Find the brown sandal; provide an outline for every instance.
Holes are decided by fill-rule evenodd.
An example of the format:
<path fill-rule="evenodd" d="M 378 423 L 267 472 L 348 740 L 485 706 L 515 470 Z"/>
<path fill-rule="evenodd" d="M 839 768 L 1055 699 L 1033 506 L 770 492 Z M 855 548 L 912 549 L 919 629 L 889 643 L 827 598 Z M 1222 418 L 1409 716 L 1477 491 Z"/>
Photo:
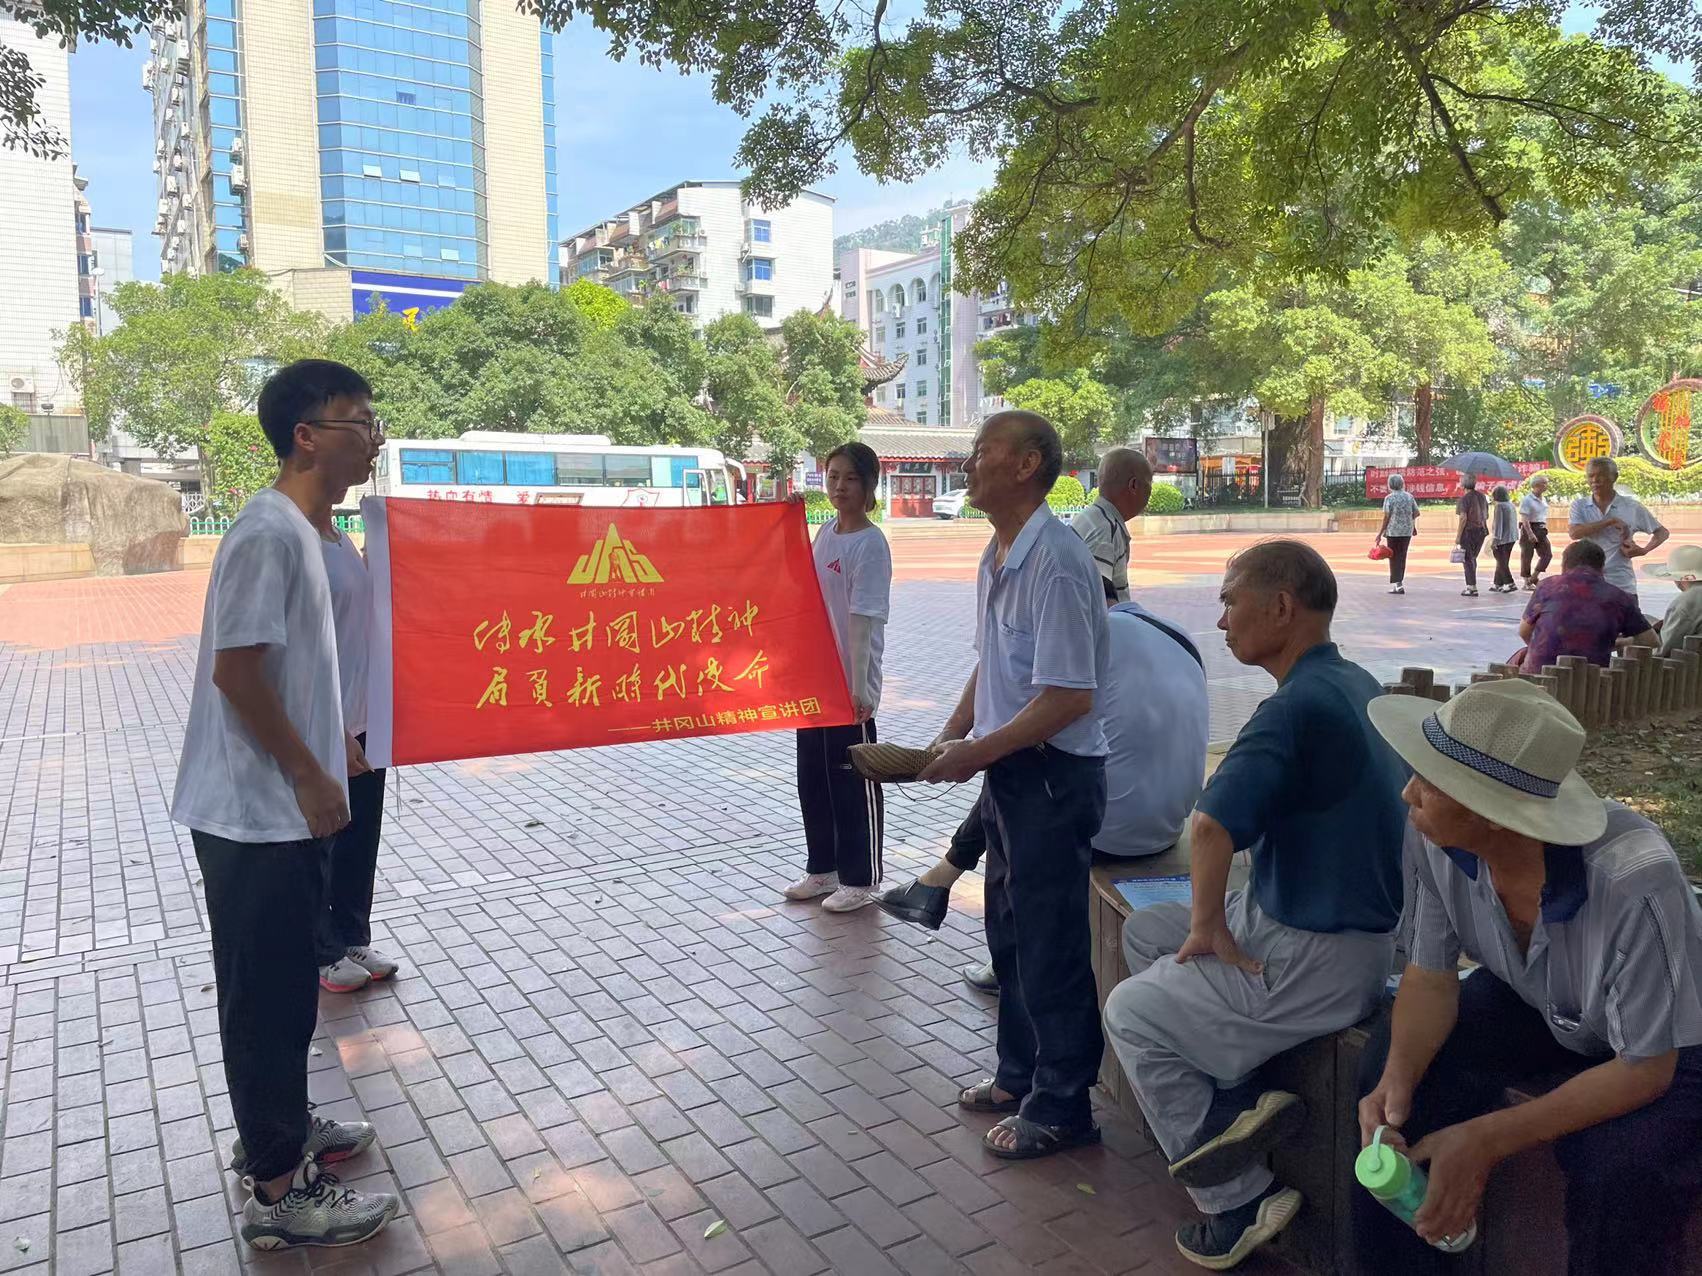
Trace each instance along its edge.
<path fill-rule="evenodd" d="M 1022 1098 L 1018 1097 L 1003 1101 L 997 1100 L 992 1096 L 997 1088 L 995 1079 L 987 1078 L 973 1086 L 961 1091 L 958 1101 L 960 1107 L 969 1111 L 1000 1114 L 1017 1112 L 1020 1108 Z"/>

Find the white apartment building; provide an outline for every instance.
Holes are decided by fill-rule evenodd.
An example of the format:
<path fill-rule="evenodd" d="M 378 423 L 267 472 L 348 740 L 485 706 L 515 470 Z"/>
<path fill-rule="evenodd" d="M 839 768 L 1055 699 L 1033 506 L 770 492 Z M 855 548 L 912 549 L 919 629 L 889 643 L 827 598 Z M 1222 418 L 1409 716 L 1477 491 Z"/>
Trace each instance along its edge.
<path fill-rule="evenodd" d="M 850 249 L 839 258 L 840 313 L 863 329 L 870 352 L 886 362 L 906 358 L 901 376 L 875 390 L 874 403 L 918 424 L 964 428 L 973 426 L 988 408 L 973 347 L 979 340 L 1022 323 L 1005 294 L 962 293 L 953 288 L 952 237 L 966 226 L 971 208 L 966 204 L 952 207 L 927 234 L 924 251 L 913 254 L 871 249 Z"/>
<path fill-rule="evenodd" d="M 807 190 L 782 208 L 769 209 L 745 199 L 738 181 L 685 181 L 569 238 L 563 243 L 561 277 L 564 286 L 588 277 L 636 300 L 655 291 L 671 296 L 678 311 L 693 317 L 700 327 L 728 313 L 747 312 L 766 328 L 801 309 L 818 312 L 830 299 L 834 283 L 832 198 Z"/>
<path fill-rule="evenodd" d="M 0 286 L 0 401 L 32 413 L 63 413 L 75 407 L 78 393 L 58 363 L 56 332 L 61 334 L 80 321 L 79 236 L 87 234 L 87 215 L 78 208 L 79 195 L 69 150 L 71 131 L 68 52 L 55 42 L 38 39 L 29 27 L 0 12 L 0 45 L 24 52 L 36 74 L 46 81 L 35 92 L 43 123 L 63 138 L 67 153 L 56 159 L 41 159 L 19 150 L 0 147 Z"/>

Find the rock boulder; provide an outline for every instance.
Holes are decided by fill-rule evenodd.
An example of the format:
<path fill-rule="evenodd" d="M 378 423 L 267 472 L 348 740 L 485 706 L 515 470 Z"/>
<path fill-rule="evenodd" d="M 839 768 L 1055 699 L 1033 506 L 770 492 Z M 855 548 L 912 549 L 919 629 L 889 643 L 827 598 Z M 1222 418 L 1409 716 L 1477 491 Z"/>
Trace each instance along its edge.
<path fill-rule="evenodd" d="M 173 569 L 179 564 L 180 547 L 189 529 L 179 493 L 163 482 L 122 473 L 90 462 L 64 456 L 28 454 L 0 460 L 0 544 L 89 544 L 98 576 L 139 574 Z"/>

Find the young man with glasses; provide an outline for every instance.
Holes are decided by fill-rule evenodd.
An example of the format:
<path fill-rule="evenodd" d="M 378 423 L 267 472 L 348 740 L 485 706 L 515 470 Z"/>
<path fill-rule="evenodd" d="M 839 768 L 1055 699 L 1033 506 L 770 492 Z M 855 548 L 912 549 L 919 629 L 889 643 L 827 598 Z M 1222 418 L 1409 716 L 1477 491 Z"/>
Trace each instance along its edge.
<path fill-rule="evenodd" d="M 277 481 L 251 498 L 222 540 L 209 580 L 194 686 L 172 809 L 172 819 L 192 830 L 211 932 L 222 1053 L 237 1133 L 232 1162 L 252 1194 L 244 1204 L 241 1235 L 254 1248 L 352 1244 L 378 1233 L 397 1211 L 397 1197 L 342 1187 L 318 1165 L 350 1158 L 372 1145 L 373 1127 L 315 1117 L 309 1111 L 306 1061 L 317 1015 L 316 935 L 324 905 L 324 859 L 333 837 L 350 822 L 348 764 L 333 607 L 316 521 L 327 520 L 336 495 L 367 480 L 375 456 L 370 386 L 352 369 L 323 360 L 303 360 L 281 369 L 263 386 L 258 405 L 260 424 L 281 463 Z"/>

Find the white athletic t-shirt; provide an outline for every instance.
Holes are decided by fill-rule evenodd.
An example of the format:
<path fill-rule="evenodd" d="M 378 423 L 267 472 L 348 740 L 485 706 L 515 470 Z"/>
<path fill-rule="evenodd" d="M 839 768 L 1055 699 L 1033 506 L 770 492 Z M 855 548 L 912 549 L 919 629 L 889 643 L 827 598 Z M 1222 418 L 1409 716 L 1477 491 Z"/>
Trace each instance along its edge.
<path fill-rule="evenodd" d="M 850 665 L 849 617 L 856 614 L 875 621 L 870 638 L 869 690 L 871 706 L 878 709 L 882 685 L 882 659 L 884 648 L 884 625 L 889 616 L 892 567 L 890 548 L 884 535 L 875 525 L 847 535 L 836 532 L 836 521 L 820 526 L 813 545 L 814 560 L 837 643 L 846 669 L 847 681 L 855 694 L 855 685 Z"/>
<path fill-rule="evenodd" d="M 340 675 L 344 728 L 348 734 L 358 736 L 367 731 L 369 644 L 372 618 L 373 590 L 366 560 L 345 534 L 339 532 L 334 542 L 320 538 L 331 596 Z"/>
<path fill-rule="evenodd" d="M 319 535 L 292 500 L 269 487 L 252 497 L 222 540 L 211 570 L 189 715 L 171 812 L 174 822 L 238 842 L 267 843 L 306 840 L 311 836 L 289 778 L 250 732 L 212 679 L 216 651 L 264 645 L 262 671 L 277 693 L 290 722 L 319 763 L 346 788 L 346 757 L 333 611 Z"/>

